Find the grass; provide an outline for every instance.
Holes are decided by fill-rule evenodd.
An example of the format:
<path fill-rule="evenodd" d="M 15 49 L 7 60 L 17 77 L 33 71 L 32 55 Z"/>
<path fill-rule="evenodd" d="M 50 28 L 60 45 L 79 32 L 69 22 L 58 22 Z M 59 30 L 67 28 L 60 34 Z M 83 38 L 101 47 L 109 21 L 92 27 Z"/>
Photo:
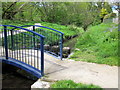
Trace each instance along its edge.
<path fill-rule="evenodd" d="M 82 33 L 83 33 L 83 29 L 75 26 L 73 25 L 66 26 L 64 25 L 60 25 L 52 23 L 44 22 L 39 22 L 44 26 L 49 27 L 55 29 L 64 33 L 64 39 L 70 36 L 78 35 Z"/>
<path fill-rule="evenodd" d="M 23 21 L 13 20 L 2 20 L 2 24 L 5 25 L 13 25 L 17 26 L 28 25 L 33 25 L 35 22 L 30 21 L 32 22 L 28 21 L 30 22 L 27 21 Z"/>
<path fill-rule="evenodd" d="M 61 80 L 56 82 L 52 84 L 51 83 L 51 88 L 84 88 L 82 89 L 89 88 L 96 88 L 100 90 L 101 90 L 103 89 L 98 86 L 92 84 L 88 84 L 76 83 L 71 80 Z"/>
<path fill-rule="evenodd" d="M 115 65 L 117 66 L 118 64 L 118 54 L 117 56 L 118 52 L 118 31 L 117 31 L 118 29 L 116 24 L 110 23 L 106 24 L 102 23 L 102 24 L 95 26 L 89 27 L 87 32 L 86 32 L 80 37 L 79 37 L 77 42 L 75 46 L 75 47 L 81 49 L 79 50 L 75 50 L 73 56 L 72 54 L 71 59 L 73 59 L 77 61 L 84 61 L 96 63 L 102 64 Z"/>
<path fill-rule="evenodd" d="M 64 39 L 65 39 L 71 36 L 78 35 L 78 34 L 83 33 L 83 29 L 75 26 L 74 25 L 70 25 L 68 26 L 56 24 L 55 23 L 41 22 L 29 21 L 25 21 L 11 20 L 2 20 L 2 24 L 5 25 L 13 25 L 17 26 L 30 25 L 34 25 L 36 23 L 40 23 L 44 26 L 49 27 L 55 29 L 64 33 Z M 80 33 L 78 33 L 79 31 Z"/>

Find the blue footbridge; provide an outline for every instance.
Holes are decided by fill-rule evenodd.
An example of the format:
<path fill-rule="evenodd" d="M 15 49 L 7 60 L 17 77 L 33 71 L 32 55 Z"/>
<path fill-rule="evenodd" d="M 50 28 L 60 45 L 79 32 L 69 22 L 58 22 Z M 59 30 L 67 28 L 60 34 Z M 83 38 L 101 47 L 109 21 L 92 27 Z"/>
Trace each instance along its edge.
<path fill-rule="evenodd" d="M 0 25 L 0 62 L 9 64 L 20 68 L 39 78 L 43 76 L 44 76 L 44 72 L 45 64 L 44 66 L 45 53 L 46 53 L 62 60 L 63 44 L 63 35 L 65 35 L 61 32 L 52 28 L 47 27 L 38 25 L 28 25 L 22 26 L 4 25 Z"/>

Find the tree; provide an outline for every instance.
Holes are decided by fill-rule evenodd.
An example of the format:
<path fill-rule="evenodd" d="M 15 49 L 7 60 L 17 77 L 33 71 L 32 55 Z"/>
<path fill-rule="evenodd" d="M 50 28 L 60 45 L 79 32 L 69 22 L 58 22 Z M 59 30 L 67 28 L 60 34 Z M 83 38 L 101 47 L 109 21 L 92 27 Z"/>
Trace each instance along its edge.
<path fill-rule="evenodd" d="M 3 19 L 9 19 L 11 20 L 16 19 L 21 20 L 21 19 L 25 21 L 42 21 L 46 22 L 55 23 L 66 25 L 73 24 L 80 27 L 83 27 L 84 31 L 86 31 L 90 24 L 95 25 L 100 23 L 100 18 L 103 19 L 106 14 L 110 12 L 111 8 L 108 3 L 98 2 L 6 2 L 8 3 L 3 2 L 3 9 L 2 16 L 3 14 Z"/>
<path fill-rule="evenodd" d="M 23 8 L 27 3 L 28 2 L 22 3 L 21 2 L 18 6 L 17 3 L 19 2 L 15 2 L 9 3 L 11 2 L 7 3 L 4 2 L 2 3 L 3 7 L 3 11 L 2 18 L 4 19 L 8 19 L 13 20 L 16 14 L 22 10 Z"/>
<path fill-rule="evenodd" d="M 103 20 L 106 14 L 107 15 L 108 14 L 107 10 L 104 8 L 102 8 L 101 11 L 100 16 L 101 18 L 101 22 L 103 22 Z"/>

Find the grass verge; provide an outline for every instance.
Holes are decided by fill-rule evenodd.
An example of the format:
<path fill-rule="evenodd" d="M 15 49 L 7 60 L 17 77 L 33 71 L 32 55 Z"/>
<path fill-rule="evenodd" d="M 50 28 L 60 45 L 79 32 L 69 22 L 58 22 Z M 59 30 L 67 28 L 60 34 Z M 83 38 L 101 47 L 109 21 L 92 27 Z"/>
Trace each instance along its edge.
<path fill-rule="evenodd" d="M 56 82 L 52 84 L 51 83 L 51 88 L 96 88 L 100 90 L 101 90 L 103 89 L 98 86 L 92 84 L 88 84 L 76 83 L 71 80 L 61 80 Z"/>
<path fill-rule="evenodd" d="M 75 50 L 74 53 L 71 57 L 71 59 L 73 59 L 77 61 L 84 61 L 96 63 L 102 64 L 115 65 L 117 66 L 118 64 L 118 30 L 117 32 L 118 28 L 118 25 L 111 23 L 106 24 L 102 23 L 102 24 L 95 26 L 90 27 L 87 32 L 86 32 L 80 37 L 79 37 L 77 42 L 75 46 L 75 47 L 79 49 L 80 50 Z"/>

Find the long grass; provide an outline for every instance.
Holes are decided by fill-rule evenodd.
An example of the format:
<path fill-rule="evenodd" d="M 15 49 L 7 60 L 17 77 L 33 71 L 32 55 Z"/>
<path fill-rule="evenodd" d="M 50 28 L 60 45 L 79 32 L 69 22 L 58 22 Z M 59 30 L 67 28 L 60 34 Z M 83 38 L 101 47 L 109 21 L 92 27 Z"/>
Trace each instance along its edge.
<path fill-rule="evenodd" d="M 81 60 L 79 61 L 84 61 L 96 63 L 103 64 L 114 65 L 118 65 L 118 25 L 111 23 L 107 23 L 109 24 L 102 23 L 102 24 L 95 26 L 90 27 L 87 32 L 86 32 L 80 37 L 79 38 L 76 44 L 76 48 L 81 49 L 79 50 L 75 50 L 75 52 L 71 57 L 71 58 L 77 60 L 77 61 Z"/>
<path fill-rule="evenodd" d="M 78 35 L 83 32 L 83 29 L 79 27 L 77 27 L 73 25 L 68 25 L 68 26 L 56 24 L 55 23 L 41 22 L 36 21 L 38 22 L 32 21 L 25 21 L 11 20 L 2 20 L 2 24 L 5 25 L 13 25 L 17 26 L 30 25 L 34 25 L 35 23 L 39 23 L 43 26 L 49 27 L 55 29 L 64 33 L 64 39 L 66 39 L 66 38 L 71 36 Z"/>
<path fill-rule="evenodd" d="M 56 82 L 52 84 L 51 83 L 51 88 L 77 88 L 81 89 L 79 88 L 85 89 L 94 88 L 100 90 L 101 90 L 103 89 L 98 86 L 92 84 L 88 84 L 76 83 L 74 81 L 70 80 L 61 80 Z"/>

